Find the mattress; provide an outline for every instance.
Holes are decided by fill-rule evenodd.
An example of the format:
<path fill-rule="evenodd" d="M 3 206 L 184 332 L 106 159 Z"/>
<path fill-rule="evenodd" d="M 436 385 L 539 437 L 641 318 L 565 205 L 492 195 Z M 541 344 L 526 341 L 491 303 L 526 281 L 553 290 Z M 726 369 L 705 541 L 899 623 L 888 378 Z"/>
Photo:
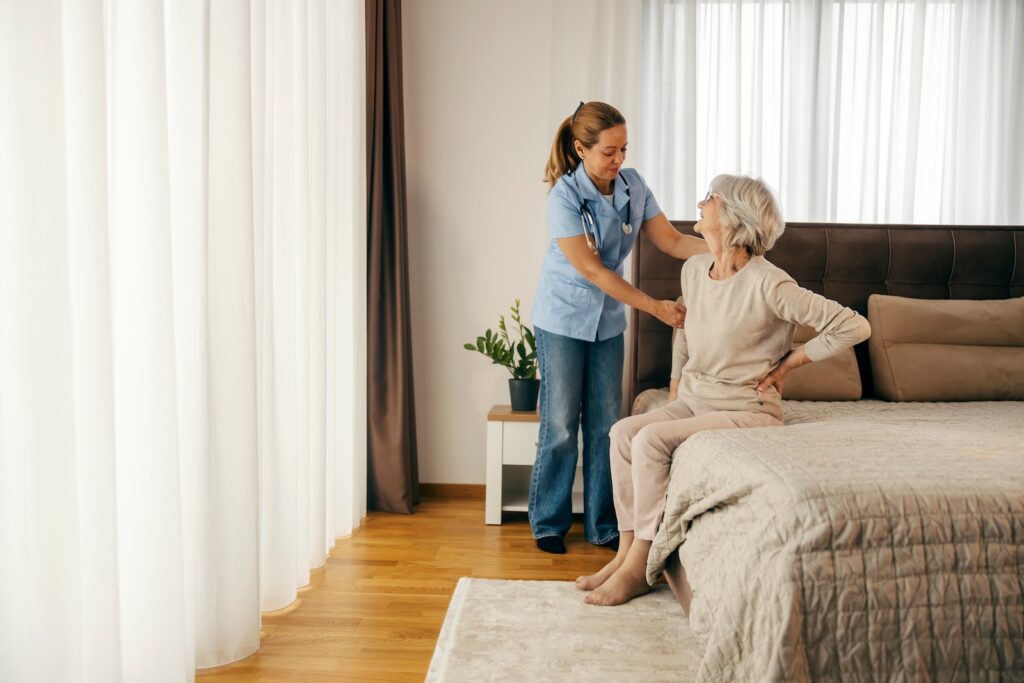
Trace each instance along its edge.
<path fill-rule="evenodd" d="M 675 453 L 663 521 L 649 555 L 648 579 L 655 580 L 670 554 L 678 551 L 694 594 L 690 609 L 691 627 L 706 645 L 699 681 L 1024 680 L 1024 402 L 989 402 L 932 404 L 859 401 L 847 403 L 786 402 L 786 427 L 703 432 L 690 438 Z"/>

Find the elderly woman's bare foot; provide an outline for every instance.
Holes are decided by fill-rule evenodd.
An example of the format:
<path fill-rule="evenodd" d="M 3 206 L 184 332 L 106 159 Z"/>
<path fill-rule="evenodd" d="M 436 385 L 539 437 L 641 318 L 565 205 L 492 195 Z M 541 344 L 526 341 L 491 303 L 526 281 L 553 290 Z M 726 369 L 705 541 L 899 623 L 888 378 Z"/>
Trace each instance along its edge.
<path fill-rule="evenodd" d="M 603 606 L 612 606 L 624 604 L 634 598 L 647 593 L 650 589 L 644 571 L 638 574 L 628 570 L 624 565 L 600 586 L 585 596 L 584 600 L 587 604 Z"/>
<path fill-rule="evenodd" d="M 609 579 L 624 562 L 633 541 L 633 532 L 629 531 L 624 531 L 620 533 L 618 550 L 614 558 L 601 569 L 597 572 L 591 575 L 581 576 L 575 580 L 576 587 L 582 590 L 590 591 L 596 589 Z"/>
<path fill-rule="evenodd" d="M 630 546 L 621 565 L 595 589 L 583 599 L 588 604 L 606 606 L 620 605 L 651 590 L 646 580 L 646 571 L 647 557 L 651 544 L 648 540 L 636 540 Z"/>
<path fill-rule="evenodd" d="M 597 572 L 591 575 L 581 576 L 574 581 L 577 588 L 588 591 L 596 589 L 612 576 L 618 568 L 622 565 L 626 554 L 619 552 L 613 559 Z"/>

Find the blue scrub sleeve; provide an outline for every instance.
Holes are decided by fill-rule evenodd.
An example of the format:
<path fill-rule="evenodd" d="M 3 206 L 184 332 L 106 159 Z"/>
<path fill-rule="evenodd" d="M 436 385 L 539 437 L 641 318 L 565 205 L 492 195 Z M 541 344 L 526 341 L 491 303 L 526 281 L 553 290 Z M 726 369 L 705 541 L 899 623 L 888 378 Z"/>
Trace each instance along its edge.
<path fill-rule="evenodd" d="M 662 212 L 653 193 L 642 177 L 638 173 L 645 192 L 645 204 L 643 216 L 643 221 L 645 222 L 661 214 Z"/>
<path fill-rule="evenodd" d="M 564 189 L 557 184 L 549 195 L 547 203 L 547 222 L 549 234 L 552 239 L 572 237 L 584 234 L 580 212 L 575 202 L 566 196 Z"/>

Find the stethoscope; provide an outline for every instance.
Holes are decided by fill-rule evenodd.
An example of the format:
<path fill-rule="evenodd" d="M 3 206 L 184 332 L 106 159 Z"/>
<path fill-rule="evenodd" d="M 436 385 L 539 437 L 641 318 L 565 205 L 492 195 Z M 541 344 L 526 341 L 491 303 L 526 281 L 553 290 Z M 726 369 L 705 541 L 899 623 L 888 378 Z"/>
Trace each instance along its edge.
<path fill-rule="evenodd" d="M 596 222 L 592 212 L 586 205 L 586 203 L 580 196 L 580 213 L 585 239 L 588 247 L 594 255 L 599 255 L 600 249 L 596 228 Z M 625 235 L 630 235 L 633 231 L 632 225 L 625 221 L 622 225 L 622 230 Z M 628 196 L 629 188 L 624 179 L 622 179 Z M 577 191 L 579 194 L 578 180 L 577 182 Z"/>

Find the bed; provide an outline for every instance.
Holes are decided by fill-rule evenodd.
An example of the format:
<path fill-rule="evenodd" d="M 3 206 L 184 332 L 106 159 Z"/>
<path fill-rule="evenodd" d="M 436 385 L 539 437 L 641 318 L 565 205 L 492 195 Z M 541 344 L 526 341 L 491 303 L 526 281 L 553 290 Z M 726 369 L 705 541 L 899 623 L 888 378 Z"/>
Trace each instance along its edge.
<path fill-rule="evenodd" d="M 649 558 L 648 577 L 653 580 L 663 572 L 705 646 L 700 681 L 1024 680 L 1024 401 L 893 402 L 877 400 L 876 393 L 896 397 L 888 375 L 871 366 L 872 352 L 866 343 L 854 351 L 864 399 L 855 401 L 785 402 L 786 427 L 700 433 L 683 444 L 675 454 L 665 514 Z M 1024 295 L 1024 228 L 791 224 L 768 258 L 788 271 L 801 284 L 866 314 L 872 294 L 935 300 L 1006 300 Z M 671 331 L 649 317 L 633 313 L 630 361 L 631 395 L 667 383 Z M 654 297 L 678 296 L 678 265 L 642 238 L 634 260 L 633 281 Z M 1024 370 L 1024 348 L 990 347 L 989 352 L 1003 364 L 992 380 Z M 928 357 L 927 345 L 904 344 L 911 357 Z M 958 356 L 943 350 L 953 373 Z M 679 230 L 692 233 L 692 223 L 676 223 Z"/>

